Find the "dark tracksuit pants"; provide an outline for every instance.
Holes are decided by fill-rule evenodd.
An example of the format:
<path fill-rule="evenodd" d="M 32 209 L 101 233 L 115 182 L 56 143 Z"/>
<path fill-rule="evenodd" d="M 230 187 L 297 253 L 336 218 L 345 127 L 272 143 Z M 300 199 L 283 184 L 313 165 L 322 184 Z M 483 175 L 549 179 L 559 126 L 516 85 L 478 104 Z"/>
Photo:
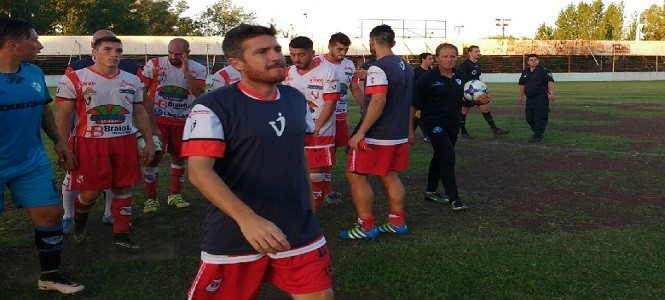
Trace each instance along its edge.
<path fill-rule="evenodd" d="M 525 108 L 525 112 L 526 120 L 534 134 L 538 136 L 542 136 L 546 128 L 548 122 L 549 106 L 549 101 L 546 93 L 533 96 L 527 96 Z"/>
<path fill-rule="evenodd" d="M 459 200 L 459 194 L 455 174 L 455 154 L 454 147 L 458 138 L 458 134 L 460 129 L 460 125 L 452 126 L 439 126 L 440 130 L 435 130 L 436 126 L 423 121 L 421 125 L 426 131 L 433 149 L 433 156 L 431 160 L 428 172 L 428 178 L 427 191 L 437 191 L 438 181 L 441 181 L 445 190 L 445 193 L 451 201 Z"/>

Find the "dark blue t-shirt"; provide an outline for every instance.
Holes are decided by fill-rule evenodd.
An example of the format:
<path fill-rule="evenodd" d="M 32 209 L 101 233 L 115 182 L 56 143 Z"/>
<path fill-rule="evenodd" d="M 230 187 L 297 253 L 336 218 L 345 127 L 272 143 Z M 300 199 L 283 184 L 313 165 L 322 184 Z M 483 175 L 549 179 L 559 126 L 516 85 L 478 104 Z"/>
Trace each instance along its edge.
<path fill-rule="evenodd" d="M 416 110 L 421 110 L 421 120 L 427 124 L 431 124 L 447 126 L 458 126 L 461 121 L 461 110 L 463 98 L 463 89 L 464 85 L 469 79 L 466 74 L 457 69 L 453 69 L 453 76 L 450 78 L 443 76 L 438 68 L 435 68 L 422 75 L 416 83 L 414 89 L 413 105 Z"/>
<path fill-rule="evenodd" d="M 548 89 L 548 82 L 554 80 L 550 71 L 542 66 L 537 66 L 532 72 L 529 67 L 524 69 L 519 80 L 518 85 L 525 85 L 525 95 L 528 97 L 532 97 L 543 94 L 547 93 Z"/>

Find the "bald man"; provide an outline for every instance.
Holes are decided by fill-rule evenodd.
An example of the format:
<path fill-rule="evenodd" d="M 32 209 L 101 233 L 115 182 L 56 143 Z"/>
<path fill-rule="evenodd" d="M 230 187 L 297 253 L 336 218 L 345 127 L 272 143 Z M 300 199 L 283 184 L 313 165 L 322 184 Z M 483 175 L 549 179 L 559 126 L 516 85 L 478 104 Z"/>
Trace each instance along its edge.
<path fill-rule="evenodd" d="M 168 43 L 168 55 L 151 59 L 146 64 L 142 73 L 145 84 L 144 88 L 153 104 L 157 125 L 161 133 L 161 139 L 164 144 L 164 148 L 170 155 L 171 162 L 170 175 L 170 191 L 167 198 L 167 205 L 185 209 L 189 205 L 180 194 L 184 182 L 185 162 L 181 155 L 181 149 L 184 126 L 193 103 L 194 99 L 205 92 L 205 80 L 207 76 L 206 66 L 189 59 L 189 42 L 181 38 L 175 38 Z M 144 185 L 147 199 L 144 204 L 143 213 L 152 213 L 157 211 L 160 205 L 157 199 L 157 189 L 159 165 L 163 152 L 155 157 L 152 163 L 144 168 L 145 181 Z"/>
<path fill-rule="evenodd" d="M 71 181 L 70 175 L 68 172 L 63 180 L 62 189 L 64 214 L 63 215 L 63 227 L 65 233 L 69 233 L 72 227 L 73 207 L 73 200 L 80 192 L 69 188 Z M 159 140 L 160 133 L 155 121 L 154 110 L 151 102 L 144 101 L 143 104 L 147 112 L 152 127 L 153 137 L 156 151 L 161 151 L 161 143 Z M 104 190 L 105 204 L 104 214 L 102 220 L 102 224 L 113 224 L 113 219 L 111 210 L 111 206 L 113 195 L 110 189 Z M 73 62 L 66 68 L 65 73 L 69 73 L 92 66 L 95 62 L 93 56 L 89 57 Z M 140 67 L 135 63 L 129 60 L 121 59 L 119 65 L 119 69 L 142 78 L 142 73 Z M 96 40 L 105 37 L 116 37 L 115 33 L 106 29 L 102 29 L 95 32 L 92 37 L 91 46 L 92 49 Z M 137 138 L 140 144 L 143 139 L 139 133 Z M 77 120 L 74 118 L 73 123 Z"/>

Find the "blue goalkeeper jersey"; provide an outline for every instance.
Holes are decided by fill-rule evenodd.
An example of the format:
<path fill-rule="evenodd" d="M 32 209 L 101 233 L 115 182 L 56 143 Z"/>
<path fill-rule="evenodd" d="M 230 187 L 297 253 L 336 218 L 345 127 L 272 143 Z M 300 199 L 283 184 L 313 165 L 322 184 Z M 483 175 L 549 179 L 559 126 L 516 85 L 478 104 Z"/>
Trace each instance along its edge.
<path fill-rule="evenodd" d="M 10 74 L 0 73 L 0 127 L 2 131 L 0 135 L 0 177 L 8 177 L 18 175 L 31 170 L 45 159 L 47 159 L 40 132 L 44 106 L 52 101 L 44 79 L 44 74 L 41 69 L 31 63 L 21 63 L 18 72 Z"/>

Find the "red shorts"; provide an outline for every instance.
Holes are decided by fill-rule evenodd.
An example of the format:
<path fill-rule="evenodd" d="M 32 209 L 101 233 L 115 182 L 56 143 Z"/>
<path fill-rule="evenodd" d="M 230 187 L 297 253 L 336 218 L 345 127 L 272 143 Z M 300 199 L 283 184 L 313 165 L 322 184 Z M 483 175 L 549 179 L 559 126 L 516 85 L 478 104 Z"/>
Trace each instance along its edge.
<path fill-rule="evenodd" d="M 409 165 L 409 146 L 407 142 L 401 144 L 384 146 L 378 145 L 368 144 L 370 150 L 351 150 L 348 157 L 347 166 L 347 171 L 362 174 L 382 176 L 387 176 L 389 172 L 400 172 L 406 170 Z"/>
<path fill-rule="evenodd" d="M 141 180 L 140 161 L 135 135 L 132 134 L 113 138 L 88 138 L 74 137 L 70 138 L 70 146 L 77 158 L 79 163 L 78 168 L 71 172 L 71 179 L 69 188 L 73 190 L 94 191 L 108 189 L 114 187 L 122 187 L 131 186 L 137 183 Z"/>
<path fill-rule="evenodd" d="M 187 299 L 253 299 L 257 297 L 261 282 L 268 282 L 290 294 L 307 294 L 325 290 L 332 287 L 330 261 L 328 246 L 325 245 L 317 249 L 303 254 L 285 258 L 275 259 L 265 256 L 256 261 L 232 264 L 211 264 L 200 262 L 200 267 L 195 279 L 188 291 Z"/>
<path fill-rule="evenodd" d="M 333 136 L 323 136 L 313 137 L 315 136 L 310 134 L 306 136 L 305 144 L 305 148 L 308 160 L 308 167 L 311 168 L 327 167 L 335 165 L 334 139 L 336 138 Z"/>
<path fill-rule="evenodd" d="M 348 143 L 350 138 L 347 120 L 343 119 L 344 120 L 336 120 L 336 127 L 335 146 L 338 147 L 344 147 L 348 146 Z"/>
<path fill-rule="evenodd" d="M 170 155 L 181 158 L 181 153 L 183 133 L 185 125 L 183 124 L 170 124 L 157 122 L 157 125 L 161 133 L 161 140 L 163 144 L 163 147 Z"/>

